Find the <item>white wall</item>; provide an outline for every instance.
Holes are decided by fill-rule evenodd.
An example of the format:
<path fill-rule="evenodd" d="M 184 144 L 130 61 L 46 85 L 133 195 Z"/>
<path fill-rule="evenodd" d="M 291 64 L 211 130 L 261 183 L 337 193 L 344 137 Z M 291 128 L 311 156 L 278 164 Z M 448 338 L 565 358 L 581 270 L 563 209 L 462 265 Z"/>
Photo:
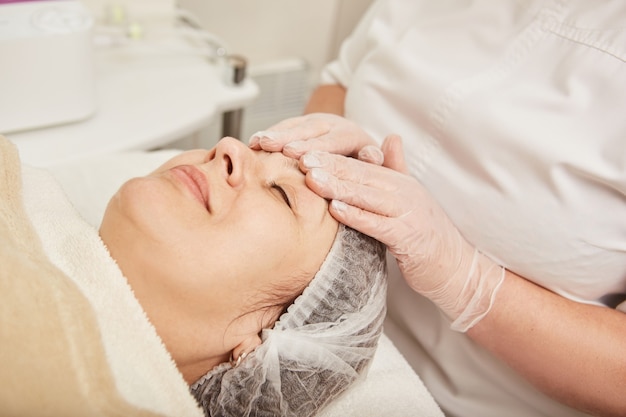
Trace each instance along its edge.
<path fill-rule="evenodd" d="M 373 0 L 338 0 L 337 20 L 335 30 L 335 35 L 329 52 L 331 59 L 337 56 L 342 41 L 347 37 L 357 24 L 363 14 L 373 2 Z"/>
<path fill-rule="evenodd" d="M 254 103 L 245 109 L 241 135 L 244 140 L 257 130 L 264 129 L 285 118 L 300 115 L 312 88 L 316 85 L 322 67 L 336 57 L 342 40 L 350 33 L 372 0 L 177 0 L 177 5 L 192 12 L 205 29 L 216 35 L 226 43 L 229 53 L 240 54 L 248 58 L 249 72 L 260 86 L 260 95 Z M 220 127 L 213 125 L 199 134 L 175 143 L 174 147 L 191 148 L 200 146 L 211 147 L 220 136 Z M 276 64 L 294 63 L 293 58 L 301 58 L 309 65 L 304 74 L 294 71 L 275 77 L 270 76 Z"/>
<path fill-rule="evenodd" d="M 339 42 L 348 34 L 372 0 L 217 0 L 178 0 L 179 5 L 193 12 L 207 29 L 223 39 L 228 45 L 231 53 L 241 54 L 247 57 L 251 66 L 265 64 L 270 61 L 296 57 L 304 58 L 311 66 L 313 74 L 318 74 L 324 64 L 336 56 Z"/>

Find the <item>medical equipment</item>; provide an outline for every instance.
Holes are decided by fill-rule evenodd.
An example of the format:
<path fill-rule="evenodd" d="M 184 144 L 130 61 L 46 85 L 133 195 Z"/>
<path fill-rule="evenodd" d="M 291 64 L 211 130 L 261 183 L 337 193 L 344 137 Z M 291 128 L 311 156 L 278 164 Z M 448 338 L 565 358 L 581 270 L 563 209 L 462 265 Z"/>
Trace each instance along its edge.
<path fill-rule="evenodd" d="M 227 69 L 227 79 L 224 81 L 233 85 L 240 85 L 244 80 L 246 75 L 247 61 L 244 57 L 236 55 L 231 55 L 227 57 L 225 68 Z M 243 119 L 243 109 L 239 108 L 224 113 L 222 117 L 222 136 L 229 136 L 241 139 L 241 135 Z"/>
<path fill-rule="evenodd" d="M 92 46 L 93 18 L 87 9 L 78 0 L 56 0 L 52 1 L 34 1 L 0 4 L 0 54 L 3 58 L 0 72 L 0 134 L 83 120 L 93 114 L 96 109 L 96 100 Z"/>
<path fill-rule="evenodd" d="M 105 7 L 103 16 L 98 20 L 94 30 L 94 44 L 98 49 L 124 47 L 131 47 L 133 54 L 174 56 L 181 55 L 194 55 L 207 58 L 212 64 L 220 64 L 222 59 L 227 59 L 227 45 L 222 39 L 204 29 L 195 16 L 187 10 L 180 8 L 172 8 L 166 15 L 152 21 L 148 18 L 135 17 L 123 5 L 115 4 L 110 4 Z M 185 38 L 186 44 L 182 45 L 177 42 L 171 43 L 172 38 Z M 231 82 L 230 78 L 226 81 Z"/>
<path fill-rule="evenodd" d="M 131 1 L 112 12 L 117 17 L 108 19 L 103 13 L 105 1 L 100 8 L 95 1 L 82 0 L 93 16 L 94 23 L 90 40 L 95 64 L 96 111 L 91 117 L 72 123 L 66 123 L 38 129 L 31 128 L 6 134 L 18 147 L 22 161 L 37 166 L 49 166 L 85 157 L 138 149 L 146 150 L 166 146 L 182 139 L 189 139 L 199 148 L 211 140 L 213 122 L 224 113 L 242 108 L 250 104 L 258 95 L 260 89 L 248 76 L 238 85 L 225 81 L 233 78 L 231 69 L 220 57 L 226 54 L 224 43 L 215 36 L 201 28 L 193 15 L 185 10 L 161 7 L 151 1 Z M 49 0 L 49 4 L 60 3 L 64 0 Z M 142 5 L 151 9 L 144 14 Z M 1 121 L 7 112 L 0 112 Z M 0 133 L 8 133 L 1 126 Z"/>
<path fill-rule="evenodd" d="M 195 55 L 206 58 L 222 72 L 222 80 L 226 86 L 237 86 L 242 84 L 246 77 L 247 61 L 245 57 L 228 53 L 228 49 L 225 42 L 217 36 L 205 30 L 195 16 L 187 10 L 180 8 L 172 8 L 171 13 L 175 24 L 164 27 L 146 26 L 135 19 L 122 4 L 108 4 L 105 8 L 104 16 L 96 27 L 94 41 L 95 45 L 100 48 L 132 47 L 133 54 L 168 54 L 173 56 L 180 55 Z M 243 108 L 225 111 L 222 117 L 222 137 L 227 136 L 240 138 L 243 115 Z M 181 36 L 189 43 L 183 47 L 179 45 L 174 46 L 163 40 L 173 35 Z"/>

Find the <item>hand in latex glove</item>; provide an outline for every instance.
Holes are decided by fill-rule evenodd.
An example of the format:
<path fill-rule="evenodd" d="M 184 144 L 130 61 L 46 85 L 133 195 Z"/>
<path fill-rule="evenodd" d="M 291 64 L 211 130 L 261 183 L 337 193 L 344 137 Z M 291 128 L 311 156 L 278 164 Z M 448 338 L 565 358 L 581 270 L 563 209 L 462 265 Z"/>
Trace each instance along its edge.
<path fill-rule="evenodd" d="M 385 158 L 384 167 L 341 156 L 318 151 L 307 153 L 300 160 L 300 167 L 307 172 L 306 179 L 307 185 L 321 196 L 332 200 L 330 208 L 331 214 L 339 221 L 379 240 L 385 244 L 397 260 L 404 277 L 413 290 L 429 298 L 440 307 L 453 322 L 452 329 L 465 332 L 486 315 L 491 307 L 496 292 L 504 277 L 504 269 L 479 252 L 464 239 L 443 210 L 415 178 L 409 175 L 402 152 L 400 137 L 390 136 L 385 141 L 382 148 Z"/>
<path fill-rule="evenodd" d="M 375 141 L 355 123 L 337 115 L 324 113 L 315 113 L 284 120 L 268 129 L 253 134 L 249 142 L 251 148 L 283 153 L 288 157 L 298 158 L 306 152 L 312 150 L 320 150 L 343 155 L 356 156 L 361 149 L 367 145 L 376 145 Z"/>

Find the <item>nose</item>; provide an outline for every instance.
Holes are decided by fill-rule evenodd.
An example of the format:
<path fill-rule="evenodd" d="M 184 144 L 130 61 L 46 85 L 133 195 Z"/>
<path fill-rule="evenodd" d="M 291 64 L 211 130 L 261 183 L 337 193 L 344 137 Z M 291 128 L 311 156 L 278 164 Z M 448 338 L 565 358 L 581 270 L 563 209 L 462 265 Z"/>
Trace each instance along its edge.
<path fill-rule="evenodd" d="M 253 155 L 253 151 L 247 146 L 240 141 L 231 137 L 227 137 L 220 140 L 215 147 L 215 159 L 220 165 L 220 171 L 230 186 L 235 187 L 241 184 L 245 181 L 246 171 L 251 167 Z"/>

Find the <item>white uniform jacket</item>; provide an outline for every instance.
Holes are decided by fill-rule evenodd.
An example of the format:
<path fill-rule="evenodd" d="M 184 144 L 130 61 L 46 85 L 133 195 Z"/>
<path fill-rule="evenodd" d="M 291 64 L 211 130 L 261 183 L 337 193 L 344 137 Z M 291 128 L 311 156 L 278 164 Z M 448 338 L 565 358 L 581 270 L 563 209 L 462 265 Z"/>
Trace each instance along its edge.
<path fill-rule="evenodd" d="M 348 86 L 345 113 L 380 141 L 389 133 L 401 134 L 412 174 L 434 195 L 466 238 L 483 252 L 507 268 L 569 299 L 616 308 L 626 296 L 626 2 L 618 0 L 527 0 L 441 0 L 386 0 L 375 3 L 343 46 L 339 58 L 326 67 L 321 82 Z M 547 398 L 464 335 L 449 331 L 449 321 L 428 301 L 411 292 L 396 272 L 391 278 L 387 331 L 449 416 L 502 417 L 570 417 L 582 415 Z"/>

